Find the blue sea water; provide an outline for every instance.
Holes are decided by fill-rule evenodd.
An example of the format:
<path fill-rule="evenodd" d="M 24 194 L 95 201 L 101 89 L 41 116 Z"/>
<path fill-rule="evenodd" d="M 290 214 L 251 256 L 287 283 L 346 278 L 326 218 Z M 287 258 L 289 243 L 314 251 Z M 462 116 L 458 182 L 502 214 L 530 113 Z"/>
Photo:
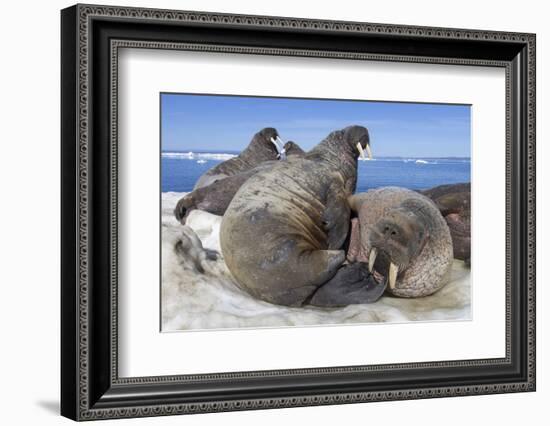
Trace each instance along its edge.
<path fill-rule="evenodd" d="M 470 182 L 471 176 L 471 163 L 469 158 L 413 158 L 382 157 L 367 161 L 359 161 L 358 173 L 357 192 L 364 192 L 370 189 L 385 186 L 398 186 L 416 190 L 426 189 L 443 184 Z M 190 192 L 198 178 L 209 169 L 236 154 L 235 152 L 201 152 L 177 153 L 163 152 L 161 159 L 161 184 L 162 192 Z"/>

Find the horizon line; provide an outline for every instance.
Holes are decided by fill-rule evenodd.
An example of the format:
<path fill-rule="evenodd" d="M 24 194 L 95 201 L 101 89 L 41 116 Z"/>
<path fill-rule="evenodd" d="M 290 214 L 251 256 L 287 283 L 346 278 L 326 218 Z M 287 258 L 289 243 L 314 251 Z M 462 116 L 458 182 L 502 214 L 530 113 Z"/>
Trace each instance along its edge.
<path fill-rule="evenodd" d="M 168 153 L 187 153 L 191 152 L 202 153 L 214 153 L 218 154 L 223 153 L 239 153 L 242 151 L 234 150 L 223 150 L 225 149 L 213 150 L 208 151 L 197 149 L 185 149 L 181 150 L 161 150 L 161 154 Z M 428 156 L 392 155 L 379 155 L 373 158 L 418 158 L 416 159 L 429 158 L 439 159 L 448 158 L 467 159 L 471 159 L 471 156 Z"/>

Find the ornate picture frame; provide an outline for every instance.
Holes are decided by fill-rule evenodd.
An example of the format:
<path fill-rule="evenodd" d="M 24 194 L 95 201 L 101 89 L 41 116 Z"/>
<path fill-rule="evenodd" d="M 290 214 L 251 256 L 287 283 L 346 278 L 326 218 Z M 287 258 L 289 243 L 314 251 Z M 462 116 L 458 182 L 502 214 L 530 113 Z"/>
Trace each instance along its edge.
<path fill-rule="evenodd" d="M 87 5 L 77 5 L 61 11 L 62 89 L 62 117 L 61 130 L 62 182 L 61 383 L 61 414 L 75 420 L 85 420 L 288 407 L 530 391 L 535 391 L 535 34 L 347 22 Z M 506 357 L 415 363 L 339 366 L 313 368 L 144 377 L 118 377 L 117 211 L 118 189 L 117 113 L 118 51 L 123 47 L 323 58 L 497 67 L 506 70 L 506 177 L 506 307 Z"/>

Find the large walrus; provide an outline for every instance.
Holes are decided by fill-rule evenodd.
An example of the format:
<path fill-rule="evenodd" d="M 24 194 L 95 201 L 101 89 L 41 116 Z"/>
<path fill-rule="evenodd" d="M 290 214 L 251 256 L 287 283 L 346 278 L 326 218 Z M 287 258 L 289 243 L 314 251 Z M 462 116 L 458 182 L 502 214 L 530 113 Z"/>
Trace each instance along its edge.
<path fill-rule="evenodd" d="M 357 214 L 357 218 L 352 220 L 352 228 L 348 253 L 348 261 L 368 263 L 368 268 L 374 279 L 379 282 L 388 282 L 387 291 L 399 297 L 420 297 L 429 295 L 438 290 L 446 283 L 453 259 L 453 245 L 449 229 L 438 208 L 431 199 L 414 191 L 396 187 L 384 187 L 350 197 L 350 205 Z M 341 292 L 346 292 L 349 285 L 343 275 L 339 280 L 337 276 L 323 287 L 313 296 L 311 303 L 326 306 L 342 299 Z M 359 303 L 350 298 L 349 303 Z"/>
<path fill-rule="evenodd" d="M 258 165 L 253 169 L 218 180 L 208 185 L 198 188 L 187 194 L 179 200 L 174 210 L 175 217 L 183 224 L 191 211 L 196 209 L 222 216 L 225 212 L 231 201 L 238 190 L 250 177 L 259 172 L 270 168 L 277 162 L 276 161 L 266 161 Z M 302 156 L 306 153 L 295 143 L 289 140 L 284 146 L 281 152 L 285 155 L 287 160 L 296 157 Z"/>
<path fill-rule="evenodd" d="M 279 162 L 268 170 L 262 171 L 249 178 L 239 190 L 229 205 L 221 222 L 220 241 L 223 255 L 230 272 L 241 287 L 255 297 L 276 304 L 291 306 L 302 306 L 318 288 L 332 278 L 345 260 L 345 252 L 342 248 L 347 237 L 350 224 L 350 209 L 347 198 L 355 191 L 357 179 L 357 158 L 366 149 L 370 156 L 369 134 L 365 127 L 352 126 L 334 132 L 301 158 Z"/>
<path fill-rule="evenodd" d="M 230 176 L 245 172 L 252 169 L 262 162 L 272 160 L 278 159 L 281 155 L 283 144 L 279 137 L 278 132 L 273 128 L 265 128 L 255 134 L 248 146 L 237 156 L 221 163 L 210 169 L 198 179 L 194 187 L 194 190 L 208 185 L 214 182 Z"/>

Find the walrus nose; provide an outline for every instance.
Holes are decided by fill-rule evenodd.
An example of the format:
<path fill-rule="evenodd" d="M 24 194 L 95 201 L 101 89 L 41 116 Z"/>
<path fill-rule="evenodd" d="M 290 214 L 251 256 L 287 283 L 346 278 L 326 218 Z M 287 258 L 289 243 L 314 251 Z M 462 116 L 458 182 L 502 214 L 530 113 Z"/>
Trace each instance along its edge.
<path fill-rule="evenodd" d="M 394 238 L 399 235 L 399 228 L 396 226 L 389 223 L 385 224 L 382 230 L 385 237 L 389 239 L 390 238 Z"/>

